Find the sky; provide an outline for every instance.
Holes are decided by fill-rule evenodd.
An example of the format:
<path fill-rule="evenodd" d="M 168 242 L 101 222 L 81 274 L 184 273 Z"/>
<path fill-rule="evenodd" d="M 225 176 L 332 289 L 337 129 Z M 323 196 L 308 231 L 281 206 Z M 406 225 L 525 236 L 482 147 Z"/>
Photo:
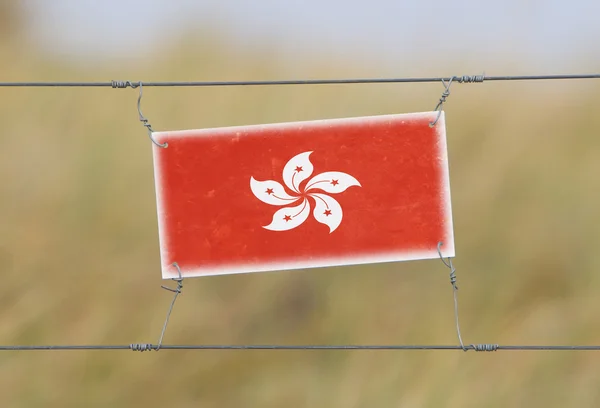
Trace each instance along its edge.
<path fill-rule="evenodd" d="M 119 0 L 16 0 L 21 2 L 30 17 L 30 36 L 48 52 L 89 59 L 151 50 L 154 44 L 167 41 L 182 32 L 183 28 L 220 27 L 241 46 L 248 47 L 265 42 L 273 45 L 281 53 L 291 55 L 313 50 L 333 55 L 357 58 L 367 54 L 386 64 L 412 63 L 438 61 L 441 66 L 446 59 L 468 58 L 475 60 L 483 69 L 501 60 L 508 53 L 528 67 L 536 67 L 544 73 L 565 72 L 576 66 L 590 66 L 589 72 L 597 71 L 600 65 L 597 41 L 600 36 L 600 0 L 508 0 L 501 2 L 467 1 L 342 0 L 222 0 Z"/>

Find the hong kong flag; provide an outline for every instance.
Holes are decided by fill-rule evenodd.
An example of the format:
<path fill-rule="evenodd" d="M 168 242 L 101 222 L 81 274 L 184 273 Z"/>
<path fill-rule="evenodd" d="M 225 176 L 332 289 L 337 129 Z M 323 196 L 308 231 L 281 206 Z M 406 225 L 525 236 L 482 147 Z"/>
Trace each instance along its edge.
<path fill-rule="evenodd" d="M 426 259 L 438 257 L 438 243 L 442 242 L 442 256 L 454 257 L 454 244 L 444 114 L 432 128 L 437 112 L 418 113 L 181 131 L 154 132 L 153 137 L 159 143 L 168 143 L 166 147 L 153 146 L 162 273 L 164 279 L 178 277 L 177 271 L 172 264 L 177 262 L 184 277 Z"/>

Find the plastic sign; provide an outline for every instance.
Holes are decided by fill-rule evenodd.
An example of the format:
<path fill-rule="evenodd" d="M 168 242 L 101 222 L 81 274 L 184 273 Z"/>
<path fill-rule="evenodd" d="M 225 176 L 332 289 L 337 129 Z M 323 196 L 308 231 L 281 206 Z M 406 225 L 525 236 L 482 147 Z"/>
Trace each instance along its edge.
<path fill-rule="evenodd" d="M 153 146 L 160 249 L 163 279 L 176 278 L 178 273 L 171 263 L 177 262 L 184 277 L 296 269 L 438 258 L 437 245 L 441 241 L 443 257 L 454 257 L 454 245 L 444 113 L 433 128 L 429 124 L 437 118 L 437 112 L 417 113 L 180 131 L 155 132 L 152 137 L 159 143 L 168 142 L 167 148 Z"/>

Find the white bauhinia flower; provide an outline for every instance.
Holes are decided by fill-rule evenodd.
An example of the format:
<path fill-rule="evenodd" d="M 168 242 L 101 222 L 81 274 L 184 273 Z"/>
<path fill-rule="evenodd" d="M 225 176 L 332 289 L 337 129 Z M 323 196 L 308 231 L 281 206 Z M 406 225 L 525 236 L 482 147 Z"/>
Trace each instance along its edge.
<path fill-rule="evenodd" d="M 260 200 L 266 204 L 283 207 L 275 212 L 271 223 L 263 228 L 274 231 L 286 231 L 297 227 L 306 221 L 311 211 L 311 198 L 314 203 L 313 216 L 319 222 L 328 226 L 331 232 L 338 228 L 343 218 L 343 212 L 341 206 L 333 197 L 323 193 L 335 194 L 340 193 L 352 186 L 362 186 L 355 178 L 347 173 L 332 171 L 321 173 L 309 179 L 315 169 L 309 159 L 311 151 L 298 154 L 288 161 L 283 170 L 283 181 L 292 194 L 287 192 L 283 185 L 273 180 L 259 181 L 251 177 L 250 186 L 252 193 Z M 299 184 L 308 179 L 302 190 Z"/>

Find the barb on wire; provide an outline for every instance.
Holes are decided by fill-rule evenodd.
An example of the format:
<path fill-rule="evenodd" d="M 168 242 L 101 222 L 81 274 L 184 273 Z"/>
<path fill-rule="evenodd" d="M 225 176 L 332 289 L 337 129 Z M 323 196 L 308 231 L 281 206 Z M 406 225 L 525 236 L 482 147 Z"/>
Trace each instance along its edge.
<path fill-rule="evenodd" d="M 137 102 L 137 106 L 139 117 L 139 119 L 142 123 L 147 129 L 148 135 L 150 139 L 156 146 L 164 148 L 168 146 L 167 141 L 163 144 L 158 143 L 153 137 L 153 130 L 147 118 L 145 118 L 141 110 L 141 101 L 143 94 L 143 85 L 141 81 L 137 85 L 133 85 L 130 81 L 112 81 L 113 87 L 124 88 L 128 86 L 128 85 L 134 88 L 139 86 L 139 94 Z"/>
<path fill-rule="evenodd" d="M 155 82 L 137 82 L 143 86 L 160 87 L 200 87 L 223 86 L 249 86 L 282 85 L 361 84 L 394 83 L 430 83 L 443 81 L 448 82 L 452 79 L 460 83 L 473 83 L 486 81 L 512 81 L 535 80 L 561 80 L 584 79 L 600 79 L 600 73 L 593 74 L 561 74 L 543 75 L 487 76 L 483 75 L 467 76 L 387 78 L 322 79 L 310 80 L 269 80 L 247 81 L 177 81 Z M 126 81 L 113 81 L 109 82 L 0 82 L 0 87 L 107 87 L 118 88 L 137 87 L 136 82 Z"/>
<path fill-rule="evenodd" d="M 496 344 L 472 344 L 466 347 L 463 342 L 460 330 L 458 304 L 458 298 L 457 294 L 458 290 L 456 274 L 456 270 L 453 265 L 450 256 L 445 261 L 440 249 L 444 242 L 438 242 L 437 249 L 440 258 L 444 265 L 450 269 L 450 282 L 453 288 L 454 307 L 455 321 L 458 340 L 463 351 L 473 350 L 478 351 L 496 351 L 500 347 Z"/>

